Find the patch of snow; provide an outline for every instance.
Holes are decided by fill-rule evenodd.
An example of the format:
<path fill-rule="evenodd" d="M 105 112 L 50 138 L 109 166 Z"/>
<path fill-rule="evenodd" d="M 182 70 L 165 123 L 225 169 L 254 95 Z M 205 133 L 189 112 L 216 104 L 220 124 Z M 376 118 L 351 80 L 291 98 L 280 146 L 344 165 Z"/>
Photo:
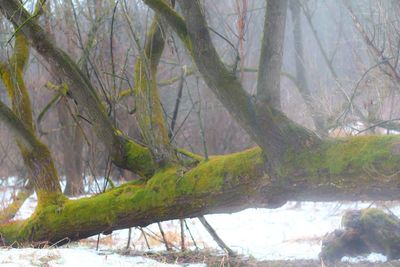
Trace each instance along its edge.
<path fill-rule="evenodd" d="M 387 257 L 381 254 L 377 253 L 372 253 L 365 257 L 344 257 L 343 256 L 342 261 L 344 261 L 352 263 L 356 263 L 361 261 L 378 262 L 383 262 L 387 261 Z"/>
<path fill-rule="evenodd" d="M 14 217 L 14 220 L 23 220 L 28 218 L 31 216 L 35 209 L 37 204 L 37 198 L 36 193 L 34 193 L 26 200 L 25 201 L 19 210 Z"/>
<path fill-rule="evenodd" d="M 0 266 L 9 267 L 20 267 L 41 266 L 58 267 L 56 266 L 71 267 L 81 266 L 90 267 L 129 267 L 133 266 L 150 267 L 170 267 L 181 266 L 179 265 L 169 264 L 158 262 L 154 260 L 142 257 L 137 257 L 123 256 L 113 253 L 97 252 L 89 249 L 81 248 L 66 248 L 44 249 L 37 249 L 28 248 L 24 249 L 0 249 Z"/>

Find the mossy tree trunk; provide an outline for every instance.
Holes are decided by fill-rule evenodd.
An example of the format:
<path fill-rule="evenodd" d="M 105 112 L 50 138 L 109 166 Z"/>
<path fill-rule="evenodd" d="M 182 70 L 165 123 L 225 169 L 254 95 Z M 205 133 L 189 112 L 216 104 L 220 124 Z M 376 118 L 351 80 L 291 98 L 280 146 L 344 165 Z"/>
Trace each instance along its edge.
<path fill-rule="evenodd" d="M 0 101 L 0 120 L 3 121 L 14 134 L 21 149 L 21 153 L 25 164 L 29 171 L 29 177 L 32 182 L 38 197 L 39 206 L 56 201 L 61 195 L 61 190 L 58 179 L 58 175 L 56 170 L 49 150 L 35 135 L 10 108 Z"/>
<path fill-rule="evenodd" d="M 41 205 L 29 219 L 0 225 L 0 233 L 5 244 L 47 242 L 53 243 L 80 239 L 99 233 L 109 233 L 114 230 L 135 226 L 143 226 L 163 220 L 198 216 L 210 213 L 238 211 L 248 207 L 278 207 L 290 200 L 299 201 L 360 200 L 390 200 L 398 198 L 400 191 L 400 137 L 391 136 L 379 137 L 357 137 L 340 140 L 322 140 L 312 133 L 291 121 L 281 112 L 266 104 L 253 101 L 233 74 L 225 68 L 212 44 L 208 29 L 198 1 L 179 1 L 185 21 L 165 1 L 145 0 L 178 34 L 193 57 L 206 82 L 222 103 L 259 146 L 255 148 L 238 153 L 221 156 L 211 156 L 207 162 L 194 155 L 194 163 L 189 167 L 169 164 L 163 167 L 157 166 L 150 150 L 125 137 L 111 123 L 104 112 L 104 108 L 91 84 L 64 52 L 55 46 L 37 23 L 29 19 L 29 15 L 16 0 L 0 0 L 0 9 L 17 27 L 23 25 L 20 30 L 65 82 L 70 85 L 69 94 L 85 109 L 97 134 L 109 150 L 115 163 L 145 176 L 148 180 L 131 182 L 92 197 L 75 200 L 69 200 L 58 194 L 51 204 Z M 35 138 L 27 128 L 9 108 L 0 103 L 0 120 L 6 123 L 31 150 L 41 150 Z M 42 158 L 40 165 L 45 165 Z"/>
<path fill-rule="evenodd" d="M 168 128 L 163 113 L 160 100 L 157 83 L 157 71 L 160 59 L 164 50 L 166 34 L 163 24 L 156 15 L 153 19 L 147 36 L 145 45 L 141 54 L 135 65 L 135 85 L 134 92 L 135 98 L 137 119 L 143 138 L 151 151 L 154 159 L 160 167 L 176 160 L 175 152 L 170 142 L 168 134 Z"/>
<path fill-rule="evenodd" d="M 25 85 L 23 77 L 25 68 L 29 59 L 30 49 L 28 41 L 22 33 L 17 32 L 15 36 L 15 41 L 13 54 L 10 58 L 8 62 L 0 62 L 0 71 L 1 79 L 6 89 L 12 104 L 12 109 L 15 114 L 17 120 L 19 120 L 23 126 L 26 135 L 30 135 L 30 143 L 25 140 L 21 140 L 18 135 L 16 140 L 26 166 L 29 172 L 29 178 L 33 184 L 33 186 L 38 195 L 38 199 L 40 203 L 50 200 L 61 192 L 58 180 L 58 175 L 49 151 L 48 147 L 39 140 L 35 135 L 32 117 L 32 111 L 29 93 Z M 38 16 L 44 1 L 38 1 L 35 10 L 35 16 Z"/>

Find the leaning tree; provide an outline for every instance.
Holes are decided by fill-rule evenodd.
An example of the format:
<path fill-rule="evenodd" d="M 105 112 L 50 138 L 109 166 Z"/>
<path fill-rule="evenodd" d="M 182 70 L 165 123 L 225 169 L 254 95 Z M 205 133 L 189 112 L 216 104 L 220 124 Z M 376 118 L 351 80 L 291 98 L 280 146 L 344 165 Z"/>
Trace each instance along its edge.
<path fill-rule="evenodd" d="M 0 11 L 15 26 L 14 54 L 10 61 L 0 65 L 1 77 L 12 103 L 12 108 L 0 102 L 0 118 L 15 135 L 33 187 L 38 197 L 38 205 L 32 217 L 22 221 L 5 221 L 0 226 L 2 244 L 40 243 L 44 242 L 61 243 L 132 226 L 143 226 L 164 220 L 191 217 L 220 212 L 234 212 L 250 207 L 276 208 L 291 200 L 301 201 L 358 200 L 389 200 L 398 198 L 399 188 L 400 138 L 395 136 L 364 136 L 336 139 L 322 138 L 291 120 L 279 110 L 280 75 L 287 4 L 287 0 L 267 0 L 256 95 L 250 95 L 241 84 L 234 70 L 229 69 L 221 60 L 212 41 L 202 5 L 198 0 L 178 0 L 179 14 L 174 8 L 175 1 L 159 0 L 143 0 L 155 13 L 143 50 L 134 70 L 136 109 L 138 123 L 145 144 L 139 143 L 126 135 L 112 123 L 100 98 L 91 82 L 65 51 L 56 46 L 48 34 L 37 21 L 45 1 L 39 1 L 33 14 L 28 13 L 19 0 L 0 0 Z M 133 172 L 142 178 L 88 198 L 70 200 L 61 193 L 58 175 L 48 148 L 35 134 L 28 91 L 24 83 L 23 74 L 31 46 L 48 63 L 50 71 L 61 80 L 60 90 L 77 103 L 116 166 Z M 220 102 L 258 146 L 235 154 L 212 156 L 206 159 L 172 145 L 161 106 L 157 83 L 157 71 L 168 28 L 174 31 L 195 63 L 205 82 Z"/>

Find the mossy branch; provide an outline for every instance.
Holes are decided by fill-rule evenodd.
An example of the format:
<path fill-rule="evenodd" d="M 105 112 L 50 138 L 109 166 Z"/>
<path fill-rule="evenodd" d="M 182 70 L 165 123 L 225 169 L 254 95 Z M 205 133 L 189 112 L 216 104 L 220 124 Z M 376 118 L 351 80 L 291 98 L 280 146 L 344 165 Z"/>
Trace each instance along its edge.
<path fill-rule="evenodd" d="M 168 136 L 168 130 L 162 109 L 157 83 L 157 71 L 160 59 L 165 46 L 165 33 L 162 24 L 157 15 L 155 15 L 146 38 L 146 42 L 140 57 L 135 64 L 135 85 L 133 91 L 135 95 L 137 114 L 137 119 L 143 138 L 151 151 L 154 159 L 159 164 L 164 165 L 175 160 L 176 157 Z"/>
<path fill-rule="evenodd" d="M 189 36 L 187 27 L 185 22 L 183 18 L 164 0 L 144 0 L 145 3 L 155 11 L 161 15 L 175 31 L 183 42 L 188 50 L 192 52 L 192 41 Z"/>

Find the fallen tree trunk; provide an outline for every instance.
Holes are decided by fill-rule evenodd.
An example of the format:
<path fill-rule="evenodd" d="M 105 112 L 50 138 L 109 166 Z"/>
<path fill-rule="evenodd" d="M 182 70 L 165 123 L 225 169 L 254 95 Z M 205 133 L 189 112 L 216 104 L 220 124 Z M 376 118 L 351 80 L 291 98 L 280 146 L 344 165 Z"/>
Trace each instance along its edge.
<path fill-rule="evenodd" d="M 327 141 L 319 149 L 294 157 L 282 172 L 282 178 L 278 180 L 272 179 L 264 171 L 261 149 L 255 148 L 235 154 L 212 157 L 189 170 L 184 167 L 174 166 L 159 170 L 150 180 L 144 183 L 136 182 L 128 183 L 93 197 L 76 200 L 60 199 L 59 204 L 50 205 L 37 209 L 32 217 L 25 221 L 13 222 L 0 226 L 4 244 L 21 243 L 26 242 L 33 243 L 46 241 L 53 243 L 76 240 L 100 233 L 110 233 L 115 230 L 136 226 L 144 226 L 158 221 L 199 216 L 205 214 L 235 212 L 251 207 L 276 208 L 290 200 L 299 201 L 368 200 L 397 200 L 400 193 L 398 166 L 400 159 L 400 137 L 392 136 L 362 136 L 339 141 Z"/>

